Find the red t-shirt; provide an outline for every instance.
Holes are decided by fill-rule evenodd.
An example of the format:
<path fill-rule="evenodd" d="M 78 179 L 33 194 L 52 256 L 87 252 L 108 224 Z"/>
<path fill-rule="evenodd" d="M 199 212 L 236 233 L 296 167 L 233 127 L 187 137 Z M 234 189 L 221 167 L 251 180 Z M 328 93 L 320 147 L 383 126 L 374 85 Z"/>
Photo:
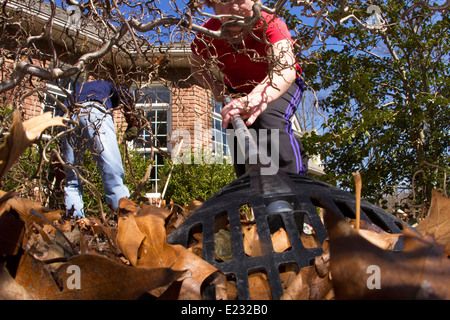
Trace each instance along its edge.
<path fill-rule="evenodd" d="M 249 34 L 244 41 L 244 46 L 239 46 L 236 50 L 226 39 L 215 39 L 200 33 L 198 33 L 191 46 L 192 51 L 196 54 L 201 56 L 205 59 L 216 59 L 219 63 L 219 67 L 225 76 L 225 83 L 238 92 L 243 93 L 250 93 L 254 86 L 261 82 L 267 76 L 269 67 L 268 51 L 269 46 L 256 39 Z M 258 39 L 266 39 L 268 43 L 273 44 L 281 40 L 288 40 L 292 41 L 290 33 L 285 23 L 280 19 L 268 13 L 261 12 L 262 21 L 255 24 L 253 32 Z M 210 19 L 202 26 L 213 31 L 219 30 L 222 24 L 218 19 Z M 301 68 L 297 63 L 296 67 L 299 74 L 302 72 Z"/>

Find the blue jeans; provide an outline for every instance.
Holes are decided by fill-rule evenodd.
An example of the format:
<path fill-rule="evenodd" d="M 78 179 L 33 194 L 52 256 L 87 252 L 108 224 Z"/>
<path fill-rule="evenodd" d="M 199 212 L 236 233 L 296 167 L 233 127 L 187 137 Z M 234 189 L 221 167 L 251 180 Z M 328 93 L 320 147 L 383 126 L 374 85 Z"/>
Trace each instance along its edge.
<path fill-rule="evenodd" d="M 122 163 L 122 159 L 118 146 L 116 134 L 111 110 L 107 111 L 105 107 L 98 103 L 89 101 L 82 104 L 86 107 L 81 109 L 80 113 L 72 116 L 73 120 L 78 121 L 79 127 L 74 131 L 62 136 L 61 140 L 64 159 L 66 163 L 80 169 L 83 162 L 86 146 L 90 150 L 100 172 L 105 194 L 105 201 L 112 210 L 117 210 L 118 203 L 121 198 L 130 196 L 129 190 L 124 184 L 123 180 L 125 175 Z M 83 191 L 83 183 L 74 170 L 66 168 L 65 204 L 67 212 L 71 211 L 73 215 L 78 218 L 84 218 Z"/>

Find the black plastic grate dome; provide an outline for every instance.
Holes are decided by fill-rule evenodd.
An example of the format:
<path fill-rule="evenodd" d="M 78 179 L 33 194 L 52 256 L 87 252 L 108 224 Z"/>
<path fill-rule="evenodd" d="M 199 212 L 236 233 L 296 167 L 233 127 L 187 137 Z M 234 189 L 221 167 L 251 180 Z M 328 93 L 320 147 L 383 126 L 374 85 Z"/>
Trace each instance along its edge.
<path fill-rule="evenodd" d="M 228 276 L 235 279 L 238 291 L 238 298 L 242 300 L 251 299 L 248 280 L 249 273 L 261 271 L 267 274 L 273 299 L 280 299 L 283 293 L 279 270 L 283 265 L 296 264 L 299 269 L 309 266 L 315 257 L 322 254 L 321 246 L 311 248 L 304 245 L 301 238 L 305 222 L 313 228 L 318 241 L 321 245 L 327 237 L 327 233 L 318 213 L 320 202 L 344 217 L 355 218 L 356 201 L 354 195 L 317 180 L 307 177 L 282 173 L 274 175 L 260 175 L 259 168 L 254 168 L 246 174 L 219 191 L 199 208 L 179 227 L 168 238 L 169 243 L 182 245 L 188 248 L 193 233 L 201 230 L 203 237 L 203 259 L 212 264 Z M 374 223 L 384 230 L 391 233 L 401 233 L 402 226 L 407 226 L 402 221 L 369 202 L 361 200 L 361 219 Z M 251 207 L 260 241 L 262 255 L 254 257 L 247 256 L 244 249 L 244 240 L 240 211 L 243 206 Z M 215 256 L 215 233 L 226 225 L 229 226 L 233 257 L 226 261 L 222 261 Z M 270 235 L 283 226 L 291 242 L 291 248 L 283 252 L 275 252 Z M 403 243 L 399 242 L 394 250 L 401 250 Z"/>

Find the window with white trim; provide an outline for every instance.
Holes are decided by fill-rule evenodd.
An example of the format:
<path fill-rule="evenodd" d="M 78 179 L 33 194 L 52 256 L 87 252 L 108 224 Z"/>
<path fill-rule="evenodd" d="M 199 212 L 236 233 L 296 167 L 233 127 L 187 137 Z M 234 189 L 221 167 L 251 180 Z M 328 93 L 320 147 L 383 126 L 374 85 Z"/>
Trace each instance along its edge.
<path fill-rule="evenodd" d="M 223 108 L 223 103 L 218 102 L 213 98 L 211 99 L 212 111 L 212 150 L 213 154 L 226 157 L 230 156 L 230 152 L 227 144 L 226 131 L 222 127 L 222 117 L 220 113 L 222 106 Z"/>
<path fill-rule="evenodd" d="M 63 90 L 54 83 L 47 83 L 46 86 L 46 92 L 44 95 L 44 100 L 42 108 L 42 113 L 48 112 L 52 112 L 53 116 L 57 116 L 57 109 L 60 109 L 57 104 L 54 98 L 55 98 L 62 103 L 64 103 L 67 97 Z M 64 79 L 67 80 L 60 84 L 70 93 L 73 91 L 73 82 L 69 79 Z"/>
<path fill-rule="evenodd" d="M 133 148 L 140 153 L 146 158 L 151 156 L 151 146 L 154 146 L 155 159 L 150 177 L 151 189 L 155 192 L 161 192 L 162 187 L 159 184 L 160 178 L 158 174 L 158 169 L 164 165 L 164 159 L 160 153 L 167 152 L 168 134 L 171 130 L 171 116 L 170 109 L 172 94 L 170 89 L 162 85 L 155 85 L 148 88 L 144 88 L 135 90 L 134 94 L 136 101 L 136 109 L 140 109 L 144 111 L 144 115 L 152 130 L 144 130 L 140 133 L 140 137 L 133 142 Z"/>
<path fill-rule="evenodd" d="M 46 90 L 44 94 L 42 106 L 41 113 L 52 112 L 53 117 L 58 116 L 56 115 L 61 115 L 62 110 L 60 106 L 58 105 L 57 101 L 63 103 L 66 101 L 67 97 L 64 91 L 58 86 L 52 82 L 46 84 Z M 70 79 L 59 80 L 61 84 L 67 92 L 72 93 L 73 89 L 73 81 Z M 56 130 L 54 126 L 45 131 L 43 138 L 49 138 L 48 134 L 53 134 Z"/>

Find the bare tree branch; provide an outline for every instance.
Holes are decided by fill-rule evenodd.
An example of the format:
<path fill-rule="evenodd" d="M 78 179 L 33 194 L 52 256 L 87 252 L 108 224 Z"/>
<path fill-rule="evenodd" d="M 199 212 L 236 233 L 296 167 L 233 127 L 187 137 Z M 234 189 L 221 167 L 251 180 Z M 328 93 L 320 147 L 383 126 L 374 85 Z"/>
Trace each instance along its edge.
<path fill-rule="evenodd" d="M 403 19 L 411 13 L 411 12 L 420 7 L 425 7 L 432 11 L 447 11 L 450 7 L 450 0 L 447 0 L 445 4 L 441 5 L 430 5 L 428 2 L 424 1 L 418 1 L 415 3 L 402 14 L 401 18 Z"/>

